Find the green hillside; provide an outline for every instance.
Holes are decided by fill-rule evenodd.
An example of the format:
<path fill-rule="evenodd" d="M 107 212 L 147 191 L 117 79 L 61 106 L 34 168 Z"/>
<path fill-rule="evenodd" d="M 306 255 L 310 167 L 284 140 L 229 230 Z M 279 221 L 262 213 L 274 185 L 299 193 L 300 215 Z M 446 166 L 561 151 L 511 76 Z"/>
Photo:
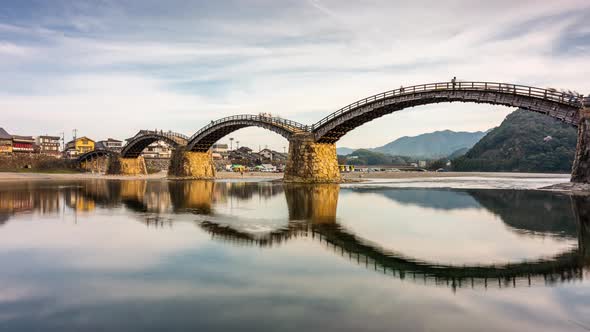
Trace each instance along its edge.
<path fill-rule="evenodd" d="M 394 156 L 385 154 L 364 149 L 359 149 L 346 156 L 339 156 L 339 163 L 343 164 L 358 165 L 405 165 L 413 161 L 412 157 Z"/>
<path fill-rule="evenodd" d="M 456 132 L 448 130 L 422 134 L 417 136 L 409 137 L 405 136 L 395 140 L 383 146 L 375 148 L 373 151 L 391 155 L 398 155 L 429 159 L 445 157 L 460 149 L 473 147 L 486 133 L 482 131 L 474 132 Z"/>
<path fill-rule="evenodd" d="M 575 152 L 577 137 L 576 128 L 544 115 L 524 110 L 517 110 L 506 117 L 502 124 L 488 133 L 463 156 L 453 160 L 453 169 L 457 171 L 498 171 L 531 172 L 570 172 Z"/>

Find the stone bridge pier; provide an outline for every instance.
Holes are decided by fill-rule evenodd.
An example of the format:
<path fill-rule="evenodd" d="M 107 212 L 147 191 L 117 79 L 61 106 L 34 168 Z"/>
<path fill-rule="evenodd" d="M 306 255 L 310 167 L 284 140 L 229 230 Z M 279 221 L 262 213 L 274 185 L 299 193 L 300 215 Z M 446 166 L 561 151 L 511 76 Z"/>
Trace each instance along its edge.
<path fill-rule="evenodd" d="M 325 143 L 318 143 L 314 141 L 313 133 L 308 132 L 293 133 L 289 140 L 289 154 L 284 175 L 284 181 L 292 183 L 337 183 L 341 181 L 341 177 L 338 164 L 335 144 Z M 203 152 L 187 151 L 185 147 L 179 147 L 172 154 L 168 175 L 172 177 L 198 179 L 215 179 L 215 167 L 212 159 L 212 155 L 211 151 Z"/>
<path fill-rule="evenodd" d="M 584 105 L 584 107 L 579 111 L 578 138 L 576 152 L 572 170 L 571 182 L 580 183 L 590 183 L 590 99 Z"/>
<path fill-rule="evenodd" d="M 178 147 L 173 153 L 171 157 L 169 170 L 168 172 L 168 176 L 173 177 L 199 179 L 215 179 L 215 167 L 213 162 L 211 150 L 204 152 L 187 151 L 185 147 Z"/>
<path fill-rule="evenodd" d="M 321 143 L 315 142 L 313 133 L 305 132 L 294 133 L 289 140 L 289 153 L 284 175 L 284 182 L 301 183 L 336 183 L 341 182 L 341 176 L 339 170 L 335 144 L 329 143 Z"/>
<path fill-rule="evenodd" d="M 147 169 L 145 161 L 143 157 L 141 156 L 134 158 L 127 158 L 119 156 L 113 156 L 109 159 L 109 163 L 107 169 L 107 174 L 118 175 L 147 175 Z"/>

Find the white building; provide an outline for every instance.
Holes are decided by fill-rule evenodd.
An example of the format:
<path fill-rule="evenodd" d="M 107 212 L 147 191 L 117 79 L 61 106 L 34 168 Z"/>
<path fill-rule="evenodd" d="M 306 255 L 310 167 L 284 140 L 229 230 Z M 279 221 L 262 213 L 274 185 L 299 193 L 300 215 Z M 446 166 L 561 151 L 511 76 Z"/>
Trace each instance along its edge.
<path fill-rule="evenodd" d="M 107 150 L 116 151 L 120 152 L 122 149 L 122 141 L 111 138 L 108 138 L 108 139 L 97 142 L 98 144 L 102 144 L 102 147 Z"/>
<path fill-rule="evenodd" d="M 146 158 L 160 158 L 164 159 L 166 158 L 170 158 L 172 153 L 172 149 L 169 146 L 169 145 L 161 141 L 157 141 L 147 146 L 142 153 L 145 159 Z"/>
<path fill-rule="evenodd" d="M 277 170 L 277 169 L 274 165 L 270 164 L 263 164 L 260 166 L 264 167 L 262 168 L 262 172 L 276 172 Z"/>
<path fill-rule="evenodd" d="M 228 145 L 226 144 L 213 144 L 211 148 L 212 152 L 222 154 L 228 152 Z"/>

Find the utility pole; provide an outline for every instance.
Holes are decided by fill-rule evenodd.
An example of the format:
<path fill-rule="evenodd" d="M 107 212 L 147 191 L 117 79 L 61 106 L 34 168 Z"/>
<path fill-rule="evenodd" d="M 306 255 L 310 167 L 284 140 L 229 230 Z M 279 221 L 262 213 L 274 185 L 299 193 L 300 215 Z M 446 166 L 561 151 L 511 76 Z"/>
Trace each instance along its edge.
<path fill-rule="evenodd" d="M 65 133 L 63 131 L 59 134 L 61 134 L 62 150 L 65 154 Z"/>
<path fill-rule="evenodd" d="M 77 138 L 77 129 L 74 128 L 73 131 L 73 137 L 74 151 L 74 155 L 77 156 L 76 142 Z"/>
<path fill-rule="evenodd" d="M 235 149 L 239 149 L 239 141 L 236 141 L 237 145 L 237 148 Z"/>
<path fill-rule="evenodd" d="M 230 151 L 234 150 L 233 149 L 233 142 L 234 138 L 232 137 L 229 138 L 230 142 Z"/>

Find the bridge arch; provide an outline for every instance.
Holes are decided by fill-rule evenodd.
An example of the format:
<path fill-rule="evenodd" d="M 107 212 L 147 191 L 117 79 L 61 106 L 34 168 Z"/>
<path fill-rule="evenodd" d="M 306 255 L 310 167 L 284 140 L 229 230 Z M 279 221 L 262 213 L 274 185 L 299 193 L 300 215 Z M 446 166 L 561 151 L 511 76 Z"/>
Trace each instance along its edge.
<path fill-rule="evenodd" d="M 223 137 L 234 131 L 247 127 L 257 126 L 275 132 L 289 140 L 293 134 L 306 131 L 308 127 L 297 122 L 277 117 L 261 115 L 255 115 L 243 114 L 222 118 L 212 122 L 199 130 L 188 140 L 187 151 L 200 152 L 205 152 L 209 150 L 213 144 Z"/>
<path fill-rule="evenodd" d="M 95 150 L 87 152 L 79 156 L 78 155 L 77 162 L 79 164 L 92 160 L 96 158 L 103 157 L 108 157 L 112 156 L 117 155 L 117 153 L 113 151 L 104 149 L 98 149 L 100 150 Z"/>
<path fill-rule="evenodd" d="M 432 83 L 400 88 L 368 97 L 346 106 L 324 118 L 310 127 L 315 141 L 321 143 L 334 143 L 347 133 L 363 124 L 381 116 L 415 106 L 445 102 L 469 102 L 516 107 L 542 113 L 577 127 L 579 120 L 578 110 L 582 107 L 579 96 L 550 89 L 546 89 L 506 83 L 486 82 L 454 82 Z"/>
<path fill-rule="evenodd" d="M 162 131 L 140 130 L 133 138 L 128 139 L 128 143 L 124 146 L 121 152 L 121 156 L 124 158 L 135 158 L 139 157 L 144 149 L 151 144 L 158 141 L 164 141 L 172 147 L 175 148 L 186 145 L 188 141 L 188 136 L 170 131 Z"/>

